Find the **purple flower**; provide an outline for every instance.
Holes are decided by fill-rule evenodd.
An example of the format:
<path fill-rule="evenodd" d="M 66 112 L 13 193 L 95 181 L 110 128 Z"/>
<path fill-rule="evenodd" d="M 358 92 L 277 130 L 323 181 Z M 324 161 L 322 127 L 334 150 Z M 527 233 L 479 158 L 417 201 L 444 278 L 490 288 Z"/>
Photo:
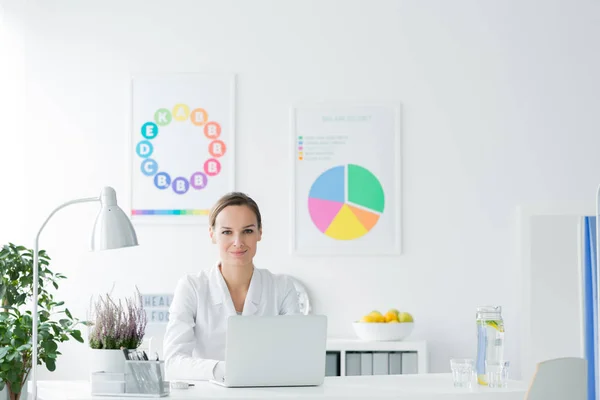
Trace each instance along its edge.
<path fill-rule="evenodd" d="M 136 286 L 136 292 L 132 298 L 126 298 L 124 301 L 120 300 L 116 301 L 108 294 L 99 297 L 96 302 L 92 304 L 90 324 L 91 328 L 89 339 L 90 347 L 94 349 L 136 349 L 142 342 L 144 336 L 147 323 L 147 318 L 142 303 L 142 297 Z"/>

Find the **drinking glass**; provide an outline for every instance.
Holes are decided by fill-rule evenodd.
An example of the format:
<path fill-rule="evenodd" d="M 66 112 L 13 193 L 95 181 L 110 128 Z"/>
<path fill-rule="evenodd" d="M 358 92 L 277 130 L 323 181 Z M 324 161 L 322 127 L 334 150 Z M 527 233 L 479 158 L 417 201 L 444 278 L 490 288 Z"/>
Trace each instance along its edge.
<path fill-rule="evenodd" d="M 503 388 L 507 387 L 508 381 L 508 372 L 510 364 L 508 361 L 486 361 L 486 372 L 487 376 L 488 386 L 492 388 Z"/>
<path fill-rule="evenodd" d="M 450 363 L 453 377 L 454 387 L 465 388 L 472 388 L 474 365 L 474 359 L 463 359 L 455 358 L 450 360 Z"/>

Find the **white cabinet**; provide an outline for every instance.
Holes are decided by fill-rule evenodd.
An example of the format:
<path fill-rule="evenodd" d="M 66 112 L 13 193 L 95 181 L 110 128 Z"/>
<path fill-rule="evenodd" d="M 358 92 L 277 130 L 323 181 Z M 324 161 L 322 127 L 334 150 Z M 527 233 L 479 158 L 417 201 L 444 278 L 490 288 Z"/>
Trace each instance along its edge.
<path fill-rule="evenodd" d="M 331 338 L 327 340 L 326 354 L 326 376 L 382 375 L 428 373 L 428 360 L 427 345 L 425 341 L 367 341 L 355 339 L 339 339 Z"/>

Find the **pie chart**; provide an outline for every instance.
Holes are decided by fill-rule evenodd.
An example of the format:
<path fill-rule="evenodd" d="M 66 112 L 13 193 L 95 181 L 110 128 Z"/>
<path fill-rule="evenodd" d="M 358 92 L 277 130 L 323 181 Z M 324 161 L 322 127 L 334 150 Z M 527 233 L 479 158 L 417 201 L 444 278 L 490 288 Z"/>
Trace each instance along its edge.
<path fill-rule="evenodd" d="M 310 216 L 315 226 L 323 233 L 329 237 L 338 240 L 352 240 L 360 238 L 369 232 L 377 223 L 384 210 L 385 202 L 384 191 L 377 177 L 367 169 L 361 166 L 353 164 L 334 166 L 319 175 L 312 185 L 309 192 L 308 207 Z"/>

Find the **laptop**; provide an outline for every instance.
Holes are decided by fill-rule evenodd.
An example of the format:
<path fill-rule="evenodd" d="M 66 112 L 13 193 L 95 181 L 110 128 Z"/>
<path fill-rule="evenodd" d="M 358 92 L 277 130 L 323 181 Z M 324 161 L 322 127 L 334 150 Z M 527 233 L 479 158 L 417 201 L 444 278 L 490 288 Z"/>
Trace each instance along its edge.
<path fill-rule="evenodd" d="M 322 315 L 243 316 L 228 317 L 225 358 L 226 366 L 225 376 L 222 381 L 211 380 L 210 382 L 227 387 L 272 387 L 295 386 L 318 386 L 323 383 L 325 375 L 327 324 L 327 317 Z"/>

